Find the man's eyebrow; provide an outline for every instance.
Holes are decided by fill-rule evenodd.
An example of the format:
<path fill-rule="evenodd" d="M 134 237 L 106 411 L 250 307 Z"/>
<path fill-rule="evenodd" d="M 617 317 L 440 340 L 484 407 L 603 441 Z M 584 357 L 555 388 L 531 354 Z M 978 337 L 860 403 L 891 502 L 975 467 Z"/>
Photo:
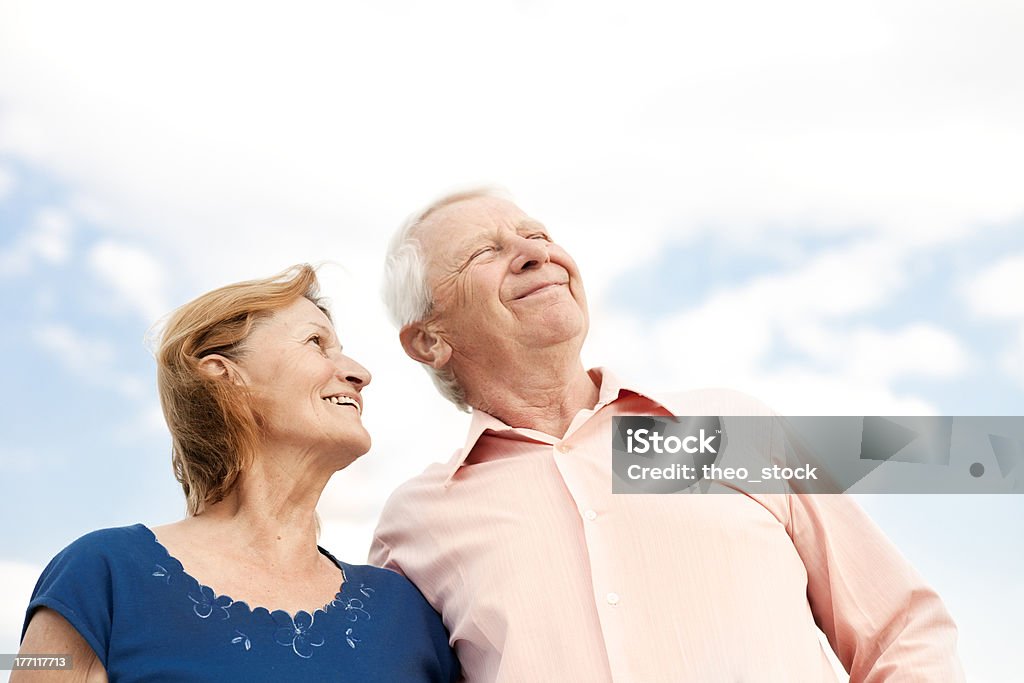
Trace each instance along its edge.
<path fill-rule="evenodd" d="M 537 230 L 547 233 L 547 228 L 540 222 L 532 218 L 525 218 L 516 225 L 517 232 L 527 232 Z"/>
<path fill-rule="evenodd" d="M 479 246 L 493 242 L 496 238 L 498 230 L 497 229 L 492 233 L 480 233 L 473 235 L 458 243 L 454 247 L 451 251 L 452 255 L 461 261 L 471 256 L 473 251 Z"/>
<path fill-rule="evenodd" d="M 477 247 L 491 242 L 500 239 L 501 227 L 496 227 L 493 233 L 477 233 L 454 245 L 448 252 L 453 260 L 458 266 L 460 270 L 468 261 Z M 513 226 L 518 234 L 532 233 L 539 230 L 546 235 L 548 234 L 547 228 L 541 223 L 535 219 L 527 217 L 518 222 Z"/>

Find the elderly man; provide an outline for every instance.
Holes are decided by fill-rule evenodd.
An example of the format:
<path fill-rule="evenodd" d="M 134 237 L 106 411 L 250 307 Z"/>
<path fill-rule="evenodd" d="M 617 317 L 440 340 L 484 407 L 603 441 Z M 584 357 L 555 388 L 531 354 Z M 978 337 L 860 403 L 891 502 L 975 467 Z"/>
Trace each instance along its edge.
<path fill-rule="evenodd" d="M 758 495 L 612 495 L 611 418 L 628 415 L 764 415 L 764 408 L 736 393 L 709 390 L 664 397 L 623 382 L 606 369 L 585 370 L 578 356 L 588 329 L 588 311 L 579 269 L 543 226 L 501 195 L 482 190 L 448 196 L 414 217 L 396 236 L 389 251 L 385 295 L 407 354 L 427 367 L 444 396 L 474 413 L 465 443 L 446 464 L 435 464 L 394 492 L 380 520 L 369 558 L 409 576 L 444 617 L 468 681 L 798 682 L 838 680 L 819 639 L 819 627 L 854 681 L 957 681 L 963 678 L 955 653 L 956 629 L 940 600 L 847 496 Z"/>

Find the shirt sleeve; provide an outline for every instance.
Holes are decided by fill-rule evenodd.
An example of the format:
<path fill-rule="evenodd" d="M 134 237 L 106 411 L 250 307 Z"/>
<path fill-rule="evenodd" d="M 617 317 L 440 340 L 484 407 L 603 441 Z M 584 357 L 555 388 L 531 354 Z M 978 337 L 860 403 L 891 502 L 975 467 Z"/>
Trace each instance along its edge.
<path fill-rule="evenodd" d="M 399 488 L 389 499 L 384 508 L 372 540 L 368 556 L 368 564 L 391 570 L 404 577 L 404 581 L 422 605 L 421 613 L 424 617 L 423 631 L 428 633 L 436 656 L 437 677 L 430 679 L 445 683 L 453 683 L 463 680 L 460 663 L 450 643 L 450 636 L 440 616 L 424 597 L 420 590 L 406 575 L 390 541 L 394 542 L 395 547 L 402 548 L 403 528 L 401 521 L 408 518 L 405 511 L 403 488 Z"/>
<path fill-rule="evenodd" d="M 106 668 L 113 612 L 111 567 L 105 553 L 101 532 L 94 532 L 75 541 L 53 558 L 44 570 L 34 589 L 26 614 L 22 631 L 22 640 L 36 610 L 42 607 L 52 609 L 69 622 L 93 650 L 102 664 Z"/>
<path fill-rule="evenodd" d="M 389 569 L 403 576 L 407 576 L 399 562 L 394 551 L 394 547 L 400 547 L 401 543 L 395 543 L 394 538 L 402 529 L 401 520 L 405 518 L 402 510 L 404 497 L 403 486 L 398 489 L 390 496 L 383 509 L 374 532 L 368 556 L 368 564 L 375 566 Z"/>
<path fill-rule="evenodd" d="M 368 563 L 374 566 L 386 568 L 402 573 L 399 566 L 392 559 L 391 549 L 381 538 L 379 533 L 375 532 L 368 555 Z"/>
<path fill-rule="evenodd" d="M 851 683 L 871 683 L 903 681 L 964 681 L 965 677 L 956 653 L 957 628 L 941 600 L 853 499 L 847 495 L 794 495 L 789 496 L 790 534 L 807 570 L 809 602 L 816 621 L 849 674 Z"/>

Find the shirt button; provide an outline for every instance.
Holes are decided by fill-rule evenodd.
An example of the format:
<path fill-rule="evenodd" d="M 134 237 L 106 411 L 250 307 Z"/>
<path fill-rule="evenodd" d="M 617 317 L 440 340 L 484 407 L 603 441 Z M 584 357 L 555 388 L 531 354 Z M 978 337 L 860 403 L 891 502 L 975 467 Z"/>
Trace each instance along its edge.
<path fill-rule="evenodd" d="M 597 518 L 597 513 L 593 510 L 588 510 L 584 511 L 584 516 L 586 520 L 592 521 Z"/>
<path fill-rule="evenodd" d="M 608 604 L 614 606 L 620 603 L 620 597 L 617 593 L 613 592 L 609 592 L 606 597 Z"/>
<path fill-rule="evenodd" d="M 564 442 L 559 442 L 555 447 L 559 452 L 563 453 L 567 453 L 572 447 Z"/>

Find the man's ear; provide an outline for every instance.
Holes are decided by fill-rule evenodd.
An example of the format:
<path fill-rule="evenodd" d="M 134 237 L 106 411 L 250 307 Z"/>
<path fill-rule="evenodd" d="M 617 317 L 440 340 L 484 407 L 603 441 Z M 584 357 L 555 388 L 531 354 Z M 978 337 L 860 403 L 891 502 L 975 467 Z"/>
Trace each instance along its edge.
<path fill-rule="evenodd" d="M 408 356 L 417 361 L 437 369 L 445 367 L 448 363 L 452 354 L 452 350 L 450 346 L 439 334 L 430 330 L 424 322 L 411 323 L 401 328 L 399 335 L 402 346 Z"/>
<path fill-rule="evenodd" d="M 228 358 L 219 354 L 211 354 L 202 358 L 199 362 L 198 366 L 200 371 L 209 378 L 227 381 L 238 384 L 243 382 L 239 374 L 237 366 Z"/>

